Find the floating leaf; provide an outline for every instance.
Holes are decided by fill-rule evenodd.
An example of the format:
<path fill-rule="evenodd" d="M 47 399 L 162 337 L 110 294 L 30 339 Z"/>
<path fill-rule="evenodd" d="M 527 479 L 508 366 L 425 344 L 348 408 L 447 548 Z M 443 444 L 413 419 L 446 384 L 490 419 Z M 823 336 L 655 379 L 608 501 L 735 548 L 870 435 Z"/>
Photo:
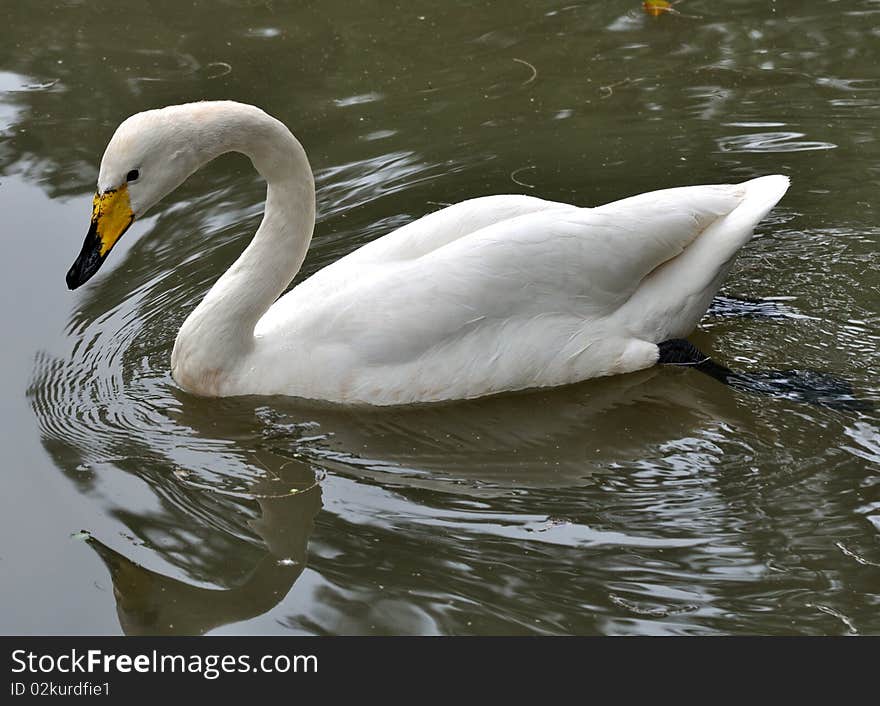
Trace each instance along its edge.
<path fill-rule="evenodd" d="M 674 13 L 676 12 L 673 7 L 673 3 L 666 0 L 644 0 L 642 7 L 644 12 L 652 16 L 657 17 L 665 13 Z"/>

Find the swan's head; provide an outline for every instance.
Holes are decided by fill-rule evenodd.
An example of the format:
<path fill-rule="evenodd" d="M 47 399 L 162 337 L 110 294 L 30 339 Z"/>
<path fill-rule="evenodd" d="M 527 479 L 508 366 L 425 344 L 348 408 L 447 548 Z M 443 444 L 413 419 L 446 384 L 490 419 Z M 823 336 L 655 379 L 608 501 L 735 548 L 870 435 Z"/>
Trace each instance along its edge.
<path fill-rule="evenodd" d="M 98 270 L 110 251 L 135 220 L 143 215 L 158 201 L 177 187 L 203 163 L 206 145 L 200 144 L 198 127 L 206 118 L 209 104 L 190 104 L 139 113 L 126 119 L 117 129 L 106 149 L 101 162 L 97 192 L 94 196 L 90 227 L 81 251 L 66 277 L 68 287 L 73 290 L 88 281 Z"/>

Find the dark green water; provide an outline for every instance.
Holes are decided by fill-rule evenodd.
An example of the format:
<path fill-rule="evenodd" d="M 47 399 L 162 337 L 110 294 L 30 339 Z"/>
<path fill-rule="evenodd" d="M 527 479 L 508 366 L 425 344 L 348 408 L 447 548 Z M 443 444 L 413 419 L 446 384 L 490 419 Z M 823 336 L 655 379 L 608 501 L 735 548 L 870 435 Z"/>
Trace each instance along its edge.
<path fill-rule="evenodd" d="M 203 170 L 127 233 L 98 278 L 71 294 L 63 279 L 86 231 L 100 154 L 119 121 L 139 110 L 198 99 L 231 98 L 259 105 L 288 124 L 308 151 L 318 182 L 319 223 L 303 276 L 439 205 L 481 194 L 515 192 L 592 205 L 656 188 L 788 173 L 793 187 L 745 250 L 721 293 L 770 303 L 764 317 L 708 315 L 691 338 L 720 361 L 746 369 L 801 368 L 830 372 L 849 380 L 862 400 L 880 402 L 880 233 L 874 207 L 880 183 L 880 4 L 867 0 L 832 2 L 684 0 L 677 16 L 646 17 L 638 0 L 587 3 L 285 2 L 3 2 L 0 9 L 0 217 L 3 234 L 2 492 L 0 496 L 0 631 L 8 633 L 627 634 L 880 634 L 880 417 L 876 411 L 844 411 L 740 394 L 692 371 L 664 369 L 553 390 L 417 409 L 347 410 L 282 399 L 199 400 L 180 391 L 170 377 L 168 359 L 177 328 L 204 292 L 244 247 L 259 220 L 265 188 L 243 157 L 224 157 Z"/>

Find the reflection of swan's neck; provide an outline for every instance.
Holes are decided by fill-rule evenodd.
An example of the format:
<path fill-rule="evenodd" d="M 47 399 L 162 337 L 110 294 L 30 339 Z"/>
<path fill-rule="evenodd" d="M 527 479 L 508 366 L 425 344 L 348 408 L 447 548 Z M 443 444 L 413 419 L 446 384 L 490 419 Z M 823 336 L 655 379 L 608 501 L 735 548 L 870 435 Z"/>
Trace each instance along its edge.
<path fill-rule="evenodd" d="M 258 320 L 285 289 L 298 271 L 308 250 L 315 219 L 315 195 L 312 171 L 302 146 L 282 123 L 253 107 L 227 102 L 192 120 L 193 142 L 206 162 L 223 153 L 234 151 L 246 154 L 268 184 L 264 217 L 252 241 L 235 263 L 224 273 L 181 327 L 172 354 L 172 367 L 176 378 L 185 388 L 212 394 L 210 379 L 220 377 L 253 346 L 253 331 Z"/>

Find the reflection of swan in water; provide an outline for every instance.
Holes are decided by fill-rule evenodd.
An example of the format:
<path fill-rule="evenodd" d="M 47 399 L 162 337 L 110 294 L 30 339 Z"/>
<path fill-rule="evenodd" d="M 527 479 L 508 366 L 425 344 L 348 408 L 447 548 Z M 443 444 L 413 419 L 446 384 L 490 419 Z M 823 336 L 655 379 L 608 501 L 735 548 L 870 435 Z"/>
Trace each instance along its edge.
<path fill-rule="evenodd" d="M 514 492 L 521 488 L 568 487 L 591 482 L 592 475 L 615 464 L 655 456 L 658 448 L 671 439 L 694 436 L 725 424 L 733 426 L 742 421 L 743 409 L 710 379 L 655 368 L 609 379 L 593 380 L 573 387 L 514 394 L 450 405 L 387 409 L 346 409 L 330 406 L 308 408 L 274 399 L 266 422 L 284 429 L 284 420 L 309 418 L 318 424 L 313 434 L 323 440 L 298 447 L 299 451 L 331 471 L 402 487 L 418 487 L 462 495 L 484 496 Z"/>
<path fill-rule="evenodd" d="M 201 634 L 217 627 L 261 615 L 283 600 L 303 570 L 314 516 L 321 507 L 321 486 L 288 496 L 284 490 L 293 483 L 302 485 L 303 461 L 316 463 L 362 482 L 441 492 L 447 494 L 482 497 L 507 494 L 523 487 L 563 487 L 590 482 L 591 473 L 610 463 L 644 457 L 669 438 L 700 434 L 701 426 L 737 416 L 737 407 L 723 408 L 728 398 L 710 381 L 655 369 L 628 376 L 586 383 L 591 389 L 549 390 L 476 401 L 463 405 L 435 406 L 393 411 L 286 406 L 283 399 L 270 408 L 247 399 L 223 401 L 229 409 L 239 408 L 237 414 L 221 415 L 222 423 L 203 401 L 190 398 L 180 407 L 178 421 L 200 436 L 232 437 L 243 416 L 256 415 L 265 427 L 261 453 L 244 456 L 267 471 L 246 493 L 258 502 L 260 517 L 248 523 L 265 544 L 266 551 L 244 578 L 213 574 L 210 583 L 233 585 L 225 589 L 207 588 L 145 568 L 93 538 L 89 543 L 102 558 L 111 575 L 120 623 L 126 634 Z M 297 445 L 282 422 L 288 414 L 298 423 L 310 418 L 324 442 Z M 654 423 L 628 430 L 646 411 L 655 410 Z M 204 490 L 193 489 L 193 504 Z"/>
<path fill-rule="evenodd" d="M 110 572 L 120 625 L 126 635 L 154 635 L 158 634 L 199 635 L 219 626 L 248 619 L 269 611 L 284 598 L 305 568 L 307 556 L 307 545 L 315 516 L 321 506 L 321 490 L 317 485 L 301 493 L 272 495 L 267 493 L 278 492 L 278 484 L 267 479 L 252 488 L 261 510 L 261 519 L 250 523 L 264 541 L 268 550 L 249 573 L 232 588 L 214 589 L 197 586 L 150 570 L 134 562 L 92 537 L 87 541 L 102 559 Z"/>
<path fill-rule="evenodd" d="M 262 444 L 259 427 L 252 435 L 254 413 L 223 417 L 223 426 L 194 399 L 174 410 L 174 400 L 150 385 L 143 400 L 106 397 L 104 388 L 68 384 L 81 370 L 61 360 L 41 355 L 30 392 L 44 447 L 58 466 L 86 494 L 94 499 L 101 529 L 88 539 L 111 573 L 120 624 L 127 634 L 201 634 L 217 626 L 261 615 L 283 599 L 306 566 L 308 540 L 323 500 L 314 467 L 290 455 L 276 455 Z M 131 478 L 142 480 L 146 498 L 132 491 Z M 160 572 L 148 568 L 154 558 L 167 567 Z M 107 408 L 125 408 L 125 415 L 107 416 Z M 152 408 L 161 408 L 166 416 L 149 415 Z M 116 540 L 119 534 L 127 538 L 132 545 Z"/>

